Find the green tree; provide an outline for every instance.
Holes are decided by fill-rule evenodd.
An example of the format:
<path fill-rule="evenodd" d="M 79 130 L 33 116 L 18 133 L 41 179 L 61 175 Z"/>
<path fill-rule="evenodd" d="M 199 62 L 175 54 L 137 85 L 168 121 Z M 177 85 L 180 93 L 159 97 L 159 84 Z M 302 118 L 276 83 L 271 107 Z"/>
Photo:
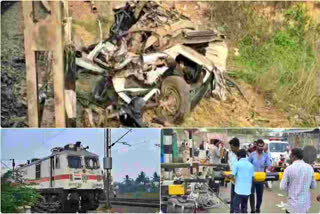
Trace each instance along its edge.
<path fill-rule="evenodd" d="M 145 185 L 147 181 L 147 180 L 145 172 L 141 171 L 137 178 L 136 177 L 136 182 L 137 184 L 142 183 Z"/>
<path fill-rule="evenodd" d="M 158 174 L 156 173 L 158 172 L 154 172 L 153 175 L 152 181 L 155 182 L 159 182 L 160 180 L 160 178 Z"/>
<path fill-rule="evenodd" d="M 132 184 L 132 179 L 128 176 L 130 175 L 126 175 L 124 179 L 124 183 L 127 187 L 128 186 Z"/>

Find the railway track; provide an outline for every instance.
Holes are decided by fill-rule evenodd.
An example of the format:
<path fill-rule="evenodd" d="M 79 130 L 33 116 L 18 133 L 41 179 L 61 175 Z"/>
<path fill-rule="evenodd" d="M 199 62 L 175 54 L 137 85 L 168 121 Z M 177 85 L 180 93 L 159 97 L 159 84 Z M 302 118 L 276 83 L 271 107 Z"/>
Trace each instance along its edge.
<path fill-rule="evenodd" d="M 54 202 L 50 203 L 46 202 L 39 202 L 41 203 L 37 203 L 34 207 L 33 205 L 32 210 L 31 208 L 32 213 L 56 213 L 61 211 L 61 206 L 60 202 Z"/>
<path fill-rule="evenodd" d="M 144 207 L 159 208 L 160 206 L 160 199 L 150 199 L 132 198 L 110 198 L 110 201 L 111 205 L 116 205 L 129 206 Z M 100 201 L 100 203 L 105 203 L 108 201 Z"/>

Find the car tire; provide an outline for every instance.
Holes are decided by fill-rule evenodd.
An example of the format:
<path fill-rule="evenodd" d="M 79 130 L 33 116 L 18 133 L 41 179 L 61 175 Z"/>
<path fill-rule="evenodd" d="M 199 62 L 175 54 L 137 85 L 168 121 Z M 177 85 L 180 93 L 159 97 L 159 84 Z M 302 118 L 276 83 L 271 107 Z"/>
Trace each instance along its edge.
<path fill-rule="evenodd" d="M 190 111 L 191 106 L 190 103 L 190 86 L 182 77 L 178 76 L 169 76 L 164 79 L 161 86 L 161 93 L 159 101 L 159 105 L 157 113 L 159 117 L 160 117 L 171 123 L 182 123 L 185 117 Z"/>

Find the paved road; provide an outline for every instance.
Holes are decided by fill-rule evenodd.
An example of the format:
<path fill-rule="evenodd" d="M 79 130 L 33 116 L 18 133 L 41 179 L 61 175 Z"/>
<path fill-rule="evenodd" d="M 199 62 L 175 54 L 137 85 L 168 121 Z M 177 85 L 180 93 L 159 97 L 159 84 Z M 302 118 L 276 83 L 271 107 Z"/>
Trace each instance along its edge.
<path fill-rule="evenodd" d="M 281 202 L 286 203 L 286 198 L 285 194 L 281 189 L 280 191 L 279 184 L 281 182 L 273 182 L 273 184 L 272 189 L 265 189 L 261 211 L 265 213 L 285 213 L 285 210 L 277 206 L 281 204 Z M 311 208 L 309 209 L 309 213 L 320 213 L 320 202 L 316 202 L 316 197 L 320 192 L 320 182 L 317 182 L 317 188 L 312 190 L 311 193 L 312 200 L 311 204 Z M 208 210 L 208 212 L 213 213 L 228 213 L 229 211 L 228 205 L 225 205 L 218 208 Z M 230 197 L 230 185 L 229 183 L 227 188 L 223 187 L 221 189 L 220 197 L 225 199 L 229 199 Z M 250 206 L 248 201 L 248 211 L 250 211 Z"/>

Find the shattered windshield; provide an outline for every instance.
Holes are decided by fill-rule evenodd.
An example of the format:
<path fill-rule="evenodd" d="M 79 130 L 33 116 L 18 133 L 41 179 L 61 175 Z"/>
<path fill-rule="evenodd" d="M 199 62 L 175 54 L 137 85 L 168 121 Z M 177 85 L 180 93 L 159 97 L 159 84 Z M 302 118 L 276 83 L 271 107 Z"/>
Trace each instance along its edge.
<path fill-rule="evenodd" d="M 98 169 L 100 168 L 98 159 L 94 157 L 85 157 L 85 165 L 87 169 Z"/>

